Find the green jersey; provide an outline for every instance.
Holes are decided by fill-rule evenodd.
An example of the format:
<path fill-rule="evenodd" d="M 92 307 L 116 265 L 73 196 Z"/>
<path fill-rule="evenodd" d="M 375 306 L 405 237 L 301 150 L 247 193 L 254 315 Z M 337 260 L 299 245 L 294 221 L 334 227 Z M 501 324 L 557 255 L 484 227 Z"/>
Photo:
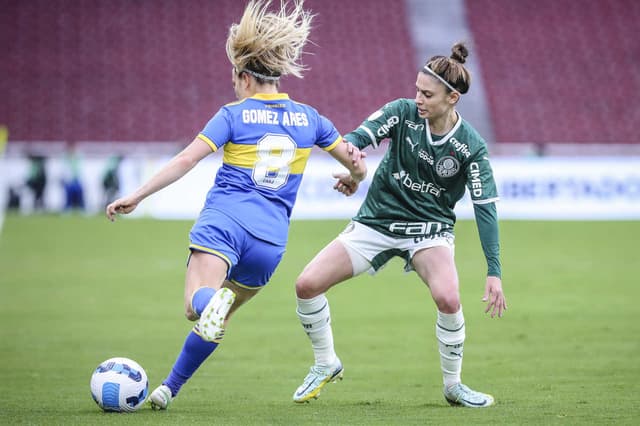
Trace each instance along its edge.
<path fill-rule="evenodd" d="M 486 143 L 473 127 L 459 116 L 455 125 L 446 135 L 438 136 L 430 134 L 428 122 L 419 116 L 415 102 L 410 99 L 398 99 L 387 104 L 367 118 L 356 130 L 343 137 L 361 149 L 371 145 L 376 149 L 382 140 L 389 138 L 389 146 L 375 173 L 365 200 L 354 219 L 384 234 L 404 238 L 427 238 L 444 233 L 452 233 L 456 218 L 454 207 L 468 189 L 473 203 L 490 274 L 500 276 L 498 254 L 497 221 L 494 202 L 498 200 L 497 190 L 489 160 Z M 490 211 L 479 214 L 477 205 L 487 205 Z M 485 224 L 490 231 L 484 233 L 481 224 Z"/>

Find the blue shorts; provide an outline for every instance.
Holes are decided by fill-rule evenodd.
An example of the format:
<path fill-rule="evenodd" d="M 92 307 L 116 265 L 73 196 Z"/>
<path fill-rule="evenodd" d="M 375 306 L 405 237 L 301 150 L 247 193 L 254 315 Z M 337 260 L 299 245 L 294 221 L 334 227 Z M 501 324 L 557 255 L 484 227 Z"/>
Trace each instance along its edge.
<path fill-rule="evenodd" d="M 190 250 L 209 253 L 219 257 L 228 263 L 227 279 L 242 287 L 259 289 L 267 284 L 281 260 L 285 251 L 285 246 L 275 245 L 254 237 L 244 228 L 225 214 L 213 209 L 203 209 L 198 219 L 192 228 L 190 234 Z"/>

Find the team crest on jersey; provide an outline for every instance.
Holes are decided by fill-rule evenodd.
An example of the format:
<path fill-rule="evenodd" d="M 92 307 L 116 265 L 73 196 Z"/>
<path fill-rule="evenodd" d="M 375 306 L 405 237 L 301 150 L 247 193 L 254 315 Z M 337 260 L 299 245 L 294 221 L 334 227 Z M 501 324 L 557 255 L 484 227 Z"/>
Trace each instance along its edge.
<path fill-rule="evenodd" d="M 455 157 L 451 156 L 446 156 L 439 159 L 435 165 L 436 173 L 441 177 L 446 178 L 454 176 L 459 172 L 460 168 L 460 163 Z"/>

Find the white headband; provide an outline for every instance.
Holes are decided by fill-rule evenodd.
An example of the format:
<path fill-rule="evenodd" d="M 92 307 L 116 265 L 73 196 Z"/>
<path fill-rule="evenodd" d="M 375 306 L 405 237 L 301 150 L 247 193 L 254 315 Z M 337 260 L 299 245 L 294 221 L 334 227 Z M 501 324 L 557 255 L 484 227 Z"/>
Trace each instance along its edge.
<path fill-rule="evenodd" d="M 280 79 L 280 76 L 268 76 L 249 69 L 245 68 L 240 72 L 245 72 L 257 78 L 270 81 L 276 81 Z"/>
<path fill-rule="evenodd" d="M 449 83 L 443 78 L 430 68 L 427 66 L 422 67 L 422 72 L 428 73 L 435 77 L 443 83 L 448 89 L 461 95 L 461 93 L 457 90 Z"/>

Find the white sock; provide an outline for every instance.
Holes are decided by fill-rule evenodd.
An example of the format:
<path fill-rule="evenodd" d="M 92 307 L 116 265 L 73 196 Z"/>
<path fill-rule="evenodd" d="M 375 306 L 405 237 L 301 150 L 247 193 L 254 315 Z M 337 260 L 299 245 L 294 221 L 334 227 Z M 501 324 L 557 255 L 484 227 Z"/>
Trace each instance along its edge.
<path fill-rule="evenodd" d="M 297 313 L 303 327 L 311 341 L 315 359 L 315 365 L 322 367 L 330 367 L 336 362 L 337 356 L 335 352 L 331 325 L 330 312 L 328 301 L 324 294 L 322 294 L 310 299 L 297 299 Z"/>
<path fill-rule="evenodd" d="M 446 314 L 438 311 L 436 326 L 436 336 L 438 340 L 444 387 L 447 388 L 461 381 L 461 375 L 463 352 L 463 345 L 465 338 L 465 323 L 461 307 L 459 311 L 453 314 Z"/>

